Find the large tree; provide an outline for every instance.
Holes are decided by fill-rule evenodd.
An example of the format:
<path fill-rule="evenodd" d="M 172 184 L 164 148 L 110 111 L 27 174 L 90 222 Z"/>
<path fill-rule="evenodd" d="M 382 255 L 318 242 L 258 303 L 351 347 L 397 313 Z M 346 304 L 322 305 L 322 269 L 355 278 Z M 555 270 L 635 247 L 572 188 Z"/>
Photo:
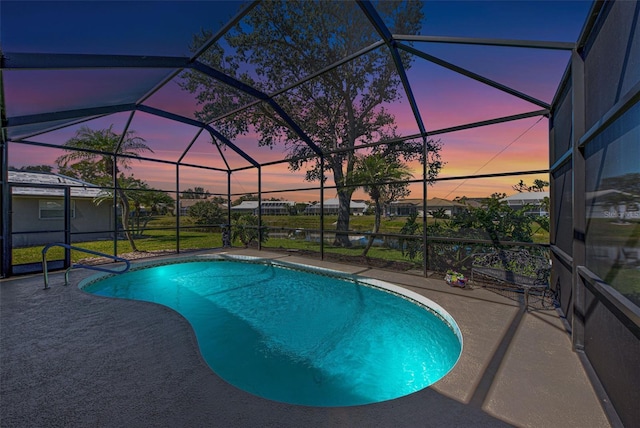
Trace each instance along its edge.
<path fill-rule="evenodd" d="M 77 131 L 74 137 L 64 143 L 63 148 L 67 150 L 67 154 L 59 157 L 55 161 L 60 171 L 65 174 L 71 176 L 106 187 L 115 186 L 116 194 L 121 210 L 121 216 L 124 233 L 130 244 L 132 251 L 138 251 L 131 232 L 129 221 L 131 209 L 129 198 L 126 191 L 127 183 L 122 181 L 126 178 L 120 172 L 124 169 L 129 169 L 131 161 L 144 152 L 153 152 L 145 143 L 144 139 L 135 135 L 135 131 L 129 131 L 122 135 L 113 131 L 113 124 L 108 129 L 94 130 L 84 126 Z"/>
<path fill-rule="evenodd" d="M 364 249 L 362 255 L 366 256 L 372 245 L 376 235 L 380 229 L 381 218 L 384 204 L 396 200 L 409 194 L 407 181 L 412 177 L 410 170 L 401 162 L 393 158 L 386 157 L 379 153 L 375 153 L 368 156 L 357 157 L 354 181 L 361 184 L 363 188 L 373 200 L 374 206 L 374 223 L 372 232 Z"/>
<path fill-rule="evenodd" d="M 201 107 L 197 114 L 204 122 L 215 121 L 214 126 L 231 139 L 254 130 L 259 138 L 258 145 L 272 147 L 279 143 L 285 145 L 291 170 L 306 170 L 307 181 L 325 180 L 325 172 L 332 175 L 339 201 L 339 212 L 336 229 L 343 232 L 349 230 L 349 206 L 354 187 L 351 182 L 356 160 L 355 152 L 349 150 L 360 144 L 375 143 L 397 137 L 394 115 L 385 106 L 401 99 L 400 78 L 387 46 L 381 46 L 342 65 L 330 69 L 311 80 L 295 86 L 274 99 L 293 119 L 311 140 L 324 151 L 343 150 L 326 156 L 323 164 L 310 147 L 266 101 L 233 115 L 223 115 L 255 100 L 236 90 L 230 90 L 197 72 L 189 73 L 183 83 L 184 88 L 196 94 Z M 380 37 L 354 1 L 264 1 L 227 34 L 225 41 L 231 50 L 225 53 L 220 44 L 209 49 L 199 60 L 268 94 L 274 93 L 379 41 Z M 409 0 L 401 2 L 378 2 L 376 8 L 392 32 L 399 34 L 417 34 L 422 26 L 422 2 Z M 423 157 L 422 141 L 389 145 L 384 149 L 407 161 Z M 433 178 L 440 168 L 439 143 L 428 140 L 427 145 L 430 159 L 429 178 Z M 194 38 L 194 51 L 213 34 L 206 31 Z M 336 233 L 336 244 L 349 245 L 347 234 Z M 405 69 L 410 66 L 410 55 L 400 53 Z"/>

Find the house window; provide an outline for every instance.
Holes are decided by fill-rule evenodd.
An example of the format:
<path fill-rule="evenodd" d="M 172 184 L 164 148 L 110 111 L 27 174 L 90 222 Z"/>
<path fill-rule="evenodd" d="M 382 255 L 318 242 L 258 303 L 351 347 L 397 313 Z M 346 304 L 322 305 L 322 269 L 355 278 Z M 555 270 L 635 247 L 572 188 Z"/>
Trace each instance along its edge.
<path fill-rule="evenodd" d="M 39 200 L 39 219 L 47 220 L 48 219 L 64 219 L 64 200 Z M 75 218 L 75 201 L 71 201 L 71 218 Z"/>

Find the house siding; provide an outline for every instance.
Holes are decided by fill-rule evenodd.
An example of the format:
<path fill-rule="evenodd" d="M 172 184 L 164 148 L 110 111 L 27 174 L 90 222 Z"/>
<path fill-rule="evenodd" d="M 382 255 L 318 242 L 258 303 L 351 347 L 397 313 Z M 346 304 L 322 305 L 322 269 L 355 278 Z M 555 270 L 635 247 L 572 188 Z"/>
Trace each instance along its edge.
<path fill-rule="evenodd" d="M 45 199 L 56 199 L 49 197 L 35 197 L 13 196 L 12 205 L 12 241 L 13 247 L 21 247 L 43 245 L 53 242 L 64 241 L 64 219 L 39 219 L 39 201 Z M 71 242 L 114 238 L 110 229 L 113 229 L 113 215 L 110 204 L 96 205 L 91 199 L 71 198 L 75 205 L 75 217 L 71 219 Z"/>

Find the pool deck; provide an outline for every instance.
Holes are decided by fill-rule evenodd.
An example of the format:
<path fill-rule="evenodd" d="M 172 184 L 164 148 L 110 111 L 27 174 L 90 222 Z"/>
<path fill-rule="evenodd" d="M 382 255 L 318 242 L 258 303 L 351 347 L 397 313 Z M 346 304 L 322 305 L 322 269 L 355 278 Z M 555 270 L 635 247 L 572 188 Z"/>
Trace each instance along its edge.
<path fill-rule="evenodd" d="M 391 282 L 421 294 L 439 304 L 456 319 L 465 340 L 460 361 L 448 375 L 428 388 L 405 397 L 371 405 L 337 408 L 321 408 L 290 405 L 262 399 L 229 385 L 212 372 L 200 356 L 196 339 L 187 321 L 171 309 L 151 303 L 104 298 L 86 294 L 76 287 L 79 281 L 95 272 L 75 270 L 70 273 L 71 286 L 63 287 L 63 273 L 50 274 L 52 289 L 43 290 L 42 275 L 0 280 L 0 427 L 393 427 L 608 427 L 618 425 L 607 420 L 603 401 L 592 384 L 578 354 L 572 351 L 570 338 L 556 310 L 524 311 L 515 301 L 482 288 L 463 289 L 449 287 L 444 281 L 353 265 L 333 263 L 286 254 L 233 249 L 227 253 L 252 255 L 329 268 Z"/>

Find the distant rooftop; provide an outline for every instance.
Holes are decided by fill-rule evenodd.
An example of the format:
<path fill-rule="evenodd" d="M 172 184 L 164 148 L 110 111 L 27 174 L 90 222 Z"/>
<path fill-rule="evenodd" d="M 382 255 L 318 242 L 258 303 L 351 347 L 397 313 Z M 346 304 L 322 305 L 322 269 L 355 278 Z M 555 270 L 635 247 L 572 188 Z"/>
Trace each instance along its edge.
<path fill-rule="evenodd" d="M 16 186 L 12 187 L 12 194 L 26 196 L 39 196 L 60 197 L 64 195 L 64 187 L 71 187 L 71 197 L 94 198 L 103 195 L 104 191 L 96 185 L 80 180 L 59 174 L 42 172 L 24 171 L 10 171 L 8 173 L 8 182 L 12 184 L 26 184 L 37 185 L 37 187 L 30 187 Z"/>
<path fill-rule="evenodd" d="M 509 203 L 518 202 L 524 202 L 524 203 L 540 201 L 546 197 L 549 197 L 549 191 L 543 191 L 541 192 L 521 192 L 507 197 L 502 200 Z"/>

